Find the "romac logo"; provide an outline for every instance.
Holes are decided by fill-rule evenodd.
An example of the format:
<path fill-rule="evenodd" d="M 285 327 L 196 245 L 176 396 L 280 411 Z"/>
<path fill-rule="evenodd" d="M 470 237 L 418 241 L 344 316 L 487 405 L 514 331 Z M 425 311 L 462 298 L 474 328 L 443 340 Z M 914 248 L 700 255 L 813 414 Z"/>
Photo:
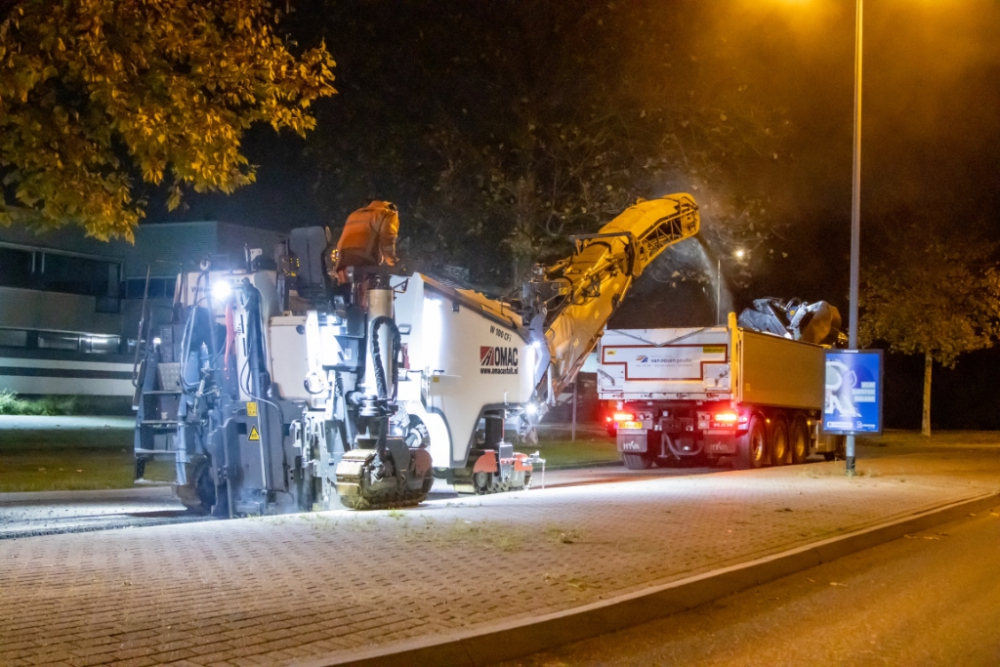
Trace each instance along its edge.
<path fill-rule="evenodd" d="M 517 374 L 518 370 L 518 349 L 515 347 L 496 347 L 480 346 L 480 374 Z"/>

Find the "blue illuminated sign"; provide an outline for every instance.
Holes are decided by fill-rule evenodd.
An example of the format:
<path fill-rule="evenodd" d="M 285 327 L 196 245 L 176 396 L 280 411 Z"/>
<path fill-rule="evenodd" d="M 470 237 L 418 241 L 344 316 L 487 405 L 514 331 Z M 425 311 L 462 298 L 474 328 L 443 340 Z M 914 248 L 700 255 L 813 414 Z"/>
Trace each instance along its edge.
<path fill-rule="evenodd" d="M 882 413 L 883 359 L 881 350 L 828 350 L 826 356 L 825 404 L 821 431 L 827 434 L 882 434 Z"/>

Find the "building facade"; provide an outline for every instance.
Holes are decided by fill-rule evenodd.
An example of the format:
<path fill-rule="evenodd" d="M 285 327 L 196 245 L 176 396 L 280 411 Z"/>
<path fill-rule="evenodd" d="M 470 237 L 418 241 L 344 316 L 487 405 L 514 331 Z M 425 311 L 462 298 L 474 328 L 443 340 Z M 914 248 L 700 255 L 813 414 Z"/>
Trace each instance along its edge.
<path fill-rule="evenodd" d="M 178 273 L 196 269 L 202 260 L 208 256 L 215 266 L 234 266 L 243 260 L 246 248 L 259 248 L 269 257 L 274 246 L 286 238 L 278 232 L 213 221 L 140 225 L 136 232 L 134 245 L 123 241 L 102 242 L 88 238 L 74 227 L 37 234 L 24 229 L 0 227 L 0 388 L 28 395 L 84 394 L 124 397 L 133 393 L 132 374 L 144 297 L 148 293 L 146 308 L 162 317 L 171 309 Z"/>

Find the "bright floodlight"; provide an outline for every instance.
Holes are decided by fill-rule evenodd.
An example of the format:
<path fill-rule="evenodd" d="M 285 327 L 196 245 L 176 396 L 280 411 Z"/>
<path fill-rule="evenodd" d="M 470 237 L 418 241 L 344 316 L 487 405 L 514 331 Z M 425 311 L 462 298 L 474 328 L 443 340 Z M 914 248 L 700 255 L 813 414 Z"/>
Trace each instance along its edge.
<path fill-rule="evenodd" d="M 738 259 L 742 259 L 744 258 L 746 254 L 745 250 L 741 249 L 737 249 L 734 253 L 734 256 Z"/>
<path fill-rule="evenodd" d="M 528 403 L 525 408 L 526 413 L 530 416 L 533 416 L 537 414 L 538 410 L 537 406 L 533 403 Z"/>
<path fill-rule="evenodd" d="M 211 292 L 213 300 L 221 302 L 228 300 L 232 293 L 232 289 L 228 281 L 223 280 L 213 284 Z"/>

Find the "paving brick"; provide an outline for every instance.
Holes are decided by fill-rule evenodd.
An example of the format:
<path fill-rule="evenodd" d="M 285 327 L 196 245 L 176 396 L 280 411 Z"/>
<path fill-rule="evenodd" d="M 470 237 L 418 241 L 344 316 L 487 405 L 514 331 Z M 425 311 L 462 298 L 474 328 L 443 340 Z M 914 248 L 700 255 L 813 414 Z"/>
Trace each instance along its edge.
<path fill-rule="evenodd" d="M 207 656 L 218 656 L 216 660 L 224 660 L 226 652 L 235 647 L 231 642 L 216 640 L 205 644 L 197 646 L 192 646 L 189 650 L 197 656 L 199 656 L 198 659 L 204 661 Z"/>
<path fill-rule="evenodd" d="M 158 664 L 156 660 L 148 657 L 134 657 L 109 663 L 110 667 L 148 667 Z"/>
<path fill-rule="evenodd" d="M 38 664 L 47 664 L 59 662 L 67 662 L 74 657 L 70 652 L 69 647 L 62 648 L 58 647 L 57 648 L 43 649 L 33 652 L 31 658 Z M 4 653 L 0 651 L 0 664 L 3 664 L 3 659 Z"/>
<path fill-rule="evenodd" d="M 126 660 L 136 658 L 143 658 L 158 652 L 156 648 L 150 647 L 137 647 L 129 648 L 127 643 L 126 646 L 115 651 L 114 655 L 117 660 Z"/>
<path fill-rule="evenodd" d="M 149 657 L 159 664 L 164 664 L 179 661 L 183 659 L 195 657 L 195 654 L 188 650 L 183 649 L 176 650 L 153 654 Z"/>
<path fill-rule="evenodd" d="M 67 661 L 75 667 L 90 667 L 94 665 L 102 665 L 113 661 L 113 655 L 108 653 L 96 653 L 85 656 L 74 657 Z"/>

